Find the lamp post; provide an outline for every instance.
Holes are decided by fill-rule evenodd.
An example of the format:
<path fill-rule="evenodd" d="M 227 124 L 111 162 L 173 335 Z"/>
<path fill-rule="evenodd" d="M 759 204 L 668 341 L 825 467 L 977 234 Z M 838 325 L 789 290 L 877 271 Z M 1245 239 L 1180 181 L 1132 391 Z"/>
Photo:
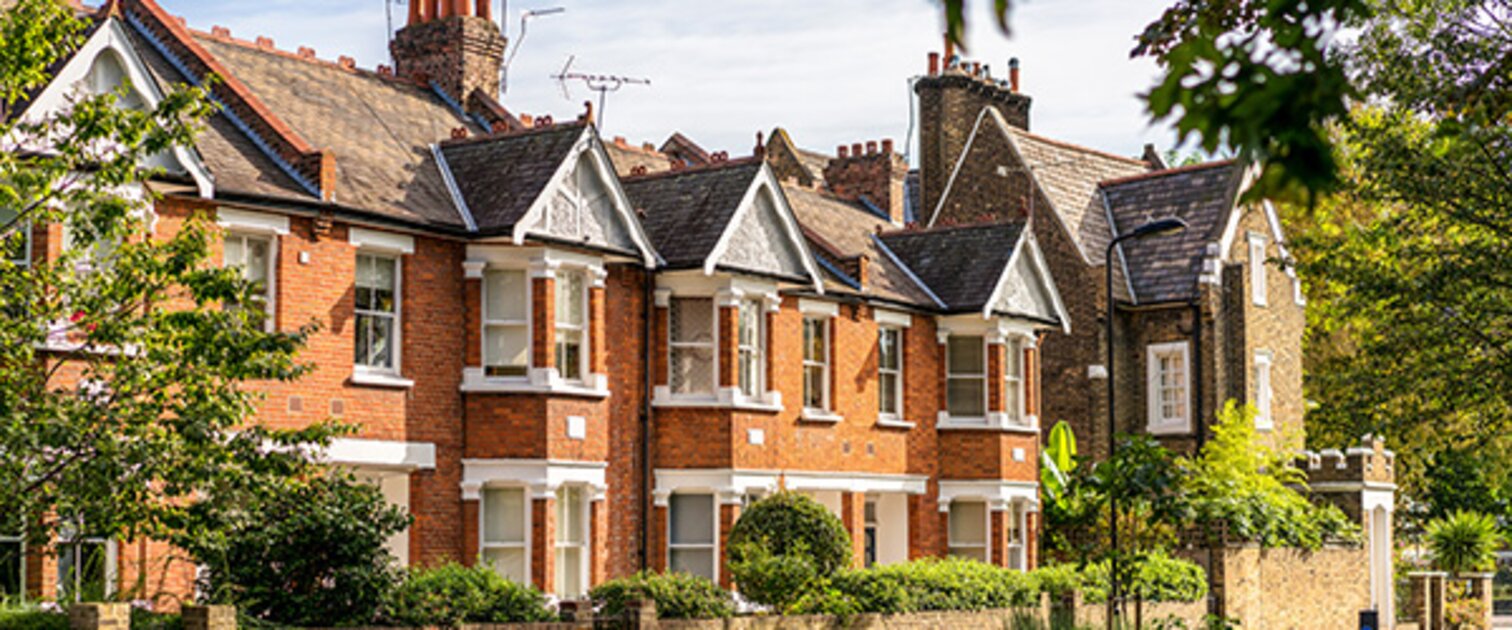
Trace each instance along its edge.
<path fill-rule="evenodd" d="M 1186 229 L 1187 223 L 1179 218 L 1168 218 L 1147 223 L 1126 234 L 1114 238 L 1107 248 L 1105 255 L 1106 289 L 1106 301 L 1107 309 L 1105 317 L 1106 333 L 1107 405 L 1107 424 L 1109 440 L 1109 463 L 1113 462 L 1117 454 L 1115 398 L 1114 308 L 1112 258 L 1116 247 L 1124 241 L 1178 233 Z M 1110 586 L 1108 628 L 1114 628 L 1117 618 L 1122 616 L 1122 596 L 1120 578 L 1120 557 L 1117 491 L 1109 495 L 1111 532 Z"/>

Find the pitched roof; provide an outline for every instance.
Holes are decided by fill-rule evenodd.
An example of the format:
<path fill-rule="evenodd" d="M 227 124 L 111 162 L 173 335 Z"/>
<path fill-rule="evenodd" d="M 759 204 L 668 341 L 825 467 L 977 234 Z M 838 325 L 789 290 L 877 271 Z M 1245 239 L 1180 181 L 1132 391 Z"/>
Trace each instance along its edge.
<path fill-rule="evenodd" d="M 673 158 L 652 148 L 631 146 L 627 143 L 621 143 L 622 138 L 615 138 L 614 142 L 603 143 L 606 151 L 609 156 L 617 174 L 621 177 L 627 177 L 636 174 L 639 169 L 645 169 L 639 174 L 660 173 L 671 169 Z"/>
<path fill-rule="evenodd" d="M 481 234 L 497 234 L 509 231 L 528 212 L 586 130 L 586 123 L 571 123 L 440 144 L 441 151 L 453 180 Z"/>
<path fill-rule="evenodd" d="M 816 189 L 784 184 L 783 190 L 800 224 L 846 258 L 864 254 L 868 260 L 868 281 L 860 292 L 886 300 L 928 308 L 936 307 L 933 300 L 909 275 L 908 271 L 901 267 L 882 251 L 873 237 L 881 230 L 893 229 L 892 224 L 859 204 Z M 841 264 L 840 260 L 829 260 L 833 264 Z M 822 248 L 817 248 L 816 254 L 823 254 Z"/>
<path fill-rule="evenodd" d="M 1145 175 L 1108 181 L 1102 185 L 1108 208 L 1122 234 L 1156 218 L 1180 217 L 1188 223 L 1188 229 L 1179 234 L 1126 242 L 1121 245 L 1136 298 L 1139 303 L 1155 303 L 1186 300 L 1195 296 L 1208 244 L 1220 238 L 1235 204 L 1243 168 L 1233 161 L 1221 161 L 1155 172 Z"/>
<path fill-rule="evenodd" d="M 958 312 L 980 310 L 988 303 L 997 287 L 998 281 L 1017 247 L 1026 224 L 1020 221 L 951 226 L 922 230 L 912 230 L 883 233 L 879 238 L 930 290 L 944 302 L 949 311 Z"/>
<path fill-rule="evenodd" d="M 1107 247 L 1113 236 L 1098 189 L 1099 182 L 1149 172 L 1148 164 L 1139 160 L 1117 156 L 1033 134 L 1009 125 L 1003 125 L 1026 167 L 1030 169 L 1056 213 L 1066 226 L 1085 257 L 1094 264 L 1101 264 Z"/>
<path fill-rule="evenodd" d="M 624 188 L 633 205 L 643 213 L 642 221 L 654 247 L 671 269 L 693 268 L 702 266 L 714 249 L 763 165 L 760 160 L 739 160 L 704 167 L 626 178 Z"/>

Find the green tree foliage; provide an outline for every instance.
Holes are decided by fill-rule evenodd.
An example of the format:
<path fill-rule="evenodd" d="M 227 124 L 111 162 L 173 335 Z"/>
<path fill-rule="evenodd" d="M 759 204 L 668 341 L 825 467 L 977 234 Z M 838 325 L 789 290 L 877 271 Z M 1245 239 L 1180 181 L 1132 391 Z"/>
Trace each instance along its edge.
<path fill-rule="evenodd" d="M 1471 572 L 1489 572 L 1495 570 L 1496 554 L 1505 542 L 1494 519 L 1488 515 L 1461 510 L 1445 518 L 1437 519 L 1428 524 L 1426 538 L 1434 566 L 1439 569 L 1459 574 Z"/>
<path fill-rule="evenodd" d="M 546 605 L 545 597 L 533 587 L 510 582 L 482 564 L 467 568 L 454 562 L 432 568 L 411 570 L 386 598 L 380 616 L 382 620 L 394 626 L 415 627 L 459 627 L 466 623 L 513 623 L 551 621 L 556 617 Z"/>
<path fill-rule="evenodd" d="M 409 517 L 402 509 L 388 505 L 376 487 L 336 471 L 306 480 L 292 481 L 256 494 L 230 515 L 224 528 L 202 537 L 187 549 L 206 568 L 201 584 L 210 601 L 235 604 L 250 617 L 279 624 L 322 627 L 369 624 L 399 577 L 395 559 L 386 551 L 386 540 L 409 525 Z M 447 574 L 422 577 L 409 593 L 428 585 L 446 581 Z M 482 605 L 486 611 L 506 603 L 489 601 Z M 469 611 L 480 609 L 455 605 Z"/>
<path fill-rule="evenodd" d="M 1123 587 L 1131 598 L 1145 602 L 1191 602 L 1200 600 L 1208 594 L 1208 584 L 1206 572 L 1199 566 L 1191 561 L 1172 557 L 1165 552 L 1157 550 L 1130 556 L 1128 560 L 1131 566 L 1128 578 Z M 1084 600 L 1090 603 L 1106 603 L 1110 591 L 1109 576 L 1110 562 L 1102 561 L 1087 566 L 1082 572 L 1081 584 Z"/>
<path fill-rule="evenodd" d="M 168 238 L 151 237 L 150 158 L 190 144 L 199 121 L 211 111 L 205 87 L 169 91 L 155 107 L 135 106 L 122 91 L 96 96 L 74 96 L 62 112 L 17 114 L 18 104 L 44 86 L 52 65 L 79 46 L 86 25 L 63 3 L 55 0 L 21 0 L 0 15 L 0 100 L 6 114 L 0 129 L 8 144 L 0 156 L 0 299 L 0 453 L 0 514 L 20 515 L 28 538 L 41 549 L 61 532 L 113 538 L 151 536 L 182 543 L 255 486 L 307 471 L 308 459 L 297 446 L 327 438 L 333 429 L 322 425 L 306 431 L 275 431 L 252 422 L 256 398 L 241 388 L 249 380 L 293 380 L 306 370 L 295 358 L 310 329 L 269 333 L 256 310 L 224 306 L 250 303 L 256 287 L 209 258 L 215 227 L 196 220 Z M 55 256 L 25 260 L 25 246 L 33 226 L 62 226 L 71 247 Z"/>
<path fill-rule="evenodd" d="M 601 606 L 600 614 L 610 617 L 618 617 L 624 614 L 630 601 L 647 599 L 655 602 L 659 618 L 680 619 L 726 618 L 734 615 L 735 607 L 731 594 L 706 578 L 684 573 L 661 574 L 642 572 L 631 576 L 609 580 L 592 589 L 589 597 Z"/>
<path fill-rule="evenodd" d="M 730 570 L 743 595 L 755 602 L 783 609 L 812 584 L 827 578 L 850 564 L 852 541 L 840 520 L 812 498 L 798 493 L 782 491 L 763 498 L 745 508 L 731 532 L 727 552 Z"/>

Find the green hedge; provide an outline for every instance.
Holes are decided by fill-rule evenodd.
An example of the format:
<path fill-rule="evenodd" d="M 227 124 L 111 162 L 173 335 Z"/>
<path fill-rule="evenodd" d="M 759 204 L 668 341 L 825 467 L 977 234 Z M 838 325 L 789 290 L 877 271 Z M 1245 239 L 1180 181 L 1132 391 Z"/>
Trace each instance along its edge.
<path fill-rule="evenodd" d="M 0 603 L 0 629 L 9 630 L 69 630 L 69 622 L 66 614 L 59 612 L 42 610 L 34 606 L 20 605 L 9 605 Z"/>
<path fill-rule="evenodd" d="M 906 613 L 924 611 L 1001 609 L 1037 605 L 1039 589 L 1035 581 L 1029 574 L 971 560 L 950 558 L 924 560 L 841 572 L 826 584 L 806 595 L 790 608 L 789 612 L 803 614 Z"/>
<path fill-rule="evenodd" d="M 674 619 L 703 618 L 723 618 L 732 616 L 735 611 L 734 601 L 730 593 L 708 579 L 684 573 L 672 573 L 662 574 L 643 572 L 630 576 L 604 582 L 590 592 L 591 599 L 601 605 L 600 614 L 613 617 L 623 614 L 629 601 L 649 599 L 656 603 L 659 618 Z"/>
<path fill-rule="evenodd" d="M 1163 553 L 1153 553 L 1133 560 L 1131 583 L 1125 587 L 1126 596 L 1148 602 L 1191 602 L 1200 600 L 1208 594 L 1207 575 L 1201 567 L 1189 561 L 1171 557 Z M 1082 572 L 1082 588 L 1084 601 L 1091 603 L 1106 603 L 1109 593 L 1109 563 L 1105 562 L 1088 565 Z"/>
<path fill-rule="evenodd" d="M 506 580 L 482 564 L 471 567 L 452 563 L 432 568 L 411 571 L 387 596 L 381 616 L 388 623 L 404 626 L 457 626 L 464 623 L 496 623 L 550 621 L 555 619 L 555 614 L 547 607 L 544 596 L 536 589 Z"/>

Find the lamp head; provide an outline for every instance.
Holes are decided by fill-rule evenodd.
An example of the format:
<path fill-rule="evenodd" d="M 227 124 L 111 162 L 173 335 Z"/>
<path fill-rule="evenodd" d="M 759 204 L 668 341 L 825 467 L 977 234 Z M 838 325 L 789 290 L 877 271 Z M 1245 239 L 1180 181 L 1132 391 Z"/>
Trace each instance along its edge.
<path fill-rule="evenodd" d="M 1179 218 L 1173 217 L 1155 221 L 1142 225 L 1129 234 L 1129 238 L 1142 238 L 1180 233 L 1187 228 L 1187 223 Z"/>

